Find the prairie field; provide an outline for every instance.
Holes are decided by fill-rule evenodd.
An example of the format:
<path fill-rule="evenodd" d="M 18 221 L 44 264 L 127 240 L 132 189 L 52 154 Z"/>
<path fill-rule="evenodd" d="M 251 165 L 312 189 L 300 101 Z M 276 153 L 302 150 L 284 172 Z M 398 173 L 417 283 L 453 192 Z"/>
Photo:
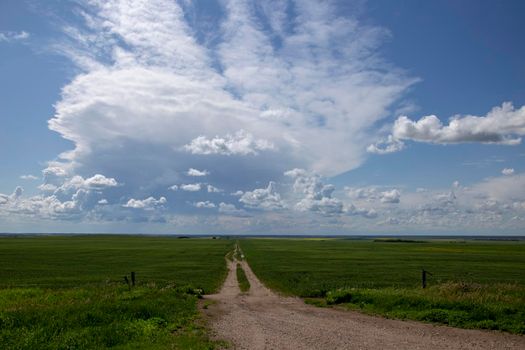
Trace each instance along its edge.
<path fill-rule="evenodd" d="M 157 349 L 175 348 L 210 349 L 215 347 L 215 343 L 209 340 L 205 331 L 199 320 L 197 300 L 201 294 L 213 292 L 221 285 L 226 273 L 224 256 L 233 246 L 233 242 L 228 240 L 190 239 L 120 236 L 88 236 L 9 238 L 0 238 L 0 343 L 3 349 L 91 349 L 114 348 L 118 349 L 139 348 Z M 131 285 L 131 271 L 136 273 L 136 286 L 130 286 L 123 280 L 126 275 Z"/>
<path fill-rule="evenodd" d="M 136 348 L 159 349 L 214 349 L 224 344 L 209 338 L 207 328 L 198 311 L 198 297 L 218 291 L 227 274 L 226 257 L 230 262 L 246 259 L 254 272 L 268 287 L 282 294 L 303 297 L 307 303 L 323 307 L 338 307 L 391 318 L 418 320 L 465 328 L 493 329 L 518 334 L 525 334 L 525 243 L 519 242 L 442 241 L 315 239 L 241 239 L 237 241 L 226 239 L 180 239 L 168 237 L 85 235 L 87 236 L 0 237 L 0 343 L 2 349 L 127 349 Z M 243 269 L 236 265 L 236 275 L 242 293 L 249 293 L 250 284 Z M 421 269 L 429 271 L 426 290 L 421 288 Z M 131 272 L 135 272 L 136 284 L 131 286 Z"/>
<path fill-rule="evenodd" d="M 495 242 L 455 240 L 442 241 L 378 240 L 373 241 L 353 240 L 257 239 L 245 239 L 240 242 L 241 249 L 256 275 L 269 287 L 286 295 L 294 295 L 306 298 L 307 302 L 321 306 L 338 305 L 346 308 L 393 318 L 410 319 L 451 325 L 456 327 L 500 330 L 520 334 L 525 334 L 525 242 Z M 427 288 L 423 289 L 421 285 L 422 268 L 433 274 L 427 276 Z"/>

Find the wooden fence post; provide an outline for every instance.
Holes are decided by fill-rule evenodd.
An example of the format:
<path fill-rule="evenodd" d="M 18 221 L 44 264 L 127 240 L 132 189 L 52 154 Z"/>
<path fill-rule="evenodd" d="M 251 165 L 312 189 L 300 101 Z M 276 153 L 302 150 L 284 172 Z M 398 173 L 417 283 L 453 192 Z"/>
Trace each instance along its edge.
<path fill-rule="evenodd" d="M 135 272 L 131 272 L 131 280 L 132 286 L 135 286 Z"/>
<path fill-rule="evenodd" d="M 422 270 L 422 288 L 425 289 L 427 285 L 427 274 L 432 276 L 432 273 L 429 272 L 423 269 Z"/>

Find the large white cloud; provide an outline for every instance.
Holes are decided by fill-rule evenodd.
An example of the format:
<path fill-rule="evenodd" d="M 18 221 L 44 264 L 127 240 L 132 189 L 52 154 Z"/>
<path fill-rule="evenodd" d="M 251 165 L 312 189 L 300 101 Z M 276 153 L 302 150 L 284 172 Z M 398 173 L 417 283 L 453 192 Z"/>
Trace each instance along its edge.
<path fill-rule="evenodd" d="M 255 11 L 255 1 L 224 1 L 225 16 L 220 19 L 218 27 L 208 29 L 216 35 L 214 43 L 200 42 L 195 33 L 203 30 L 187 22 L 185 13 L 175 0 L 130 1 L 112 0 L 108 1 L 86 1 L 83 13 L 85 27 L 66 27 L 70 40 L 60 48 L 84 71 L 64 87 L 61 100 L 56 104 L 56 113 L 49 123 L 50 128 L 75 143 L 75 149 L 64 153 L 54 165 L 79 174 L 98 172 L 121 179 L 128 191 L 140 192 L 132 195 L 145 195 L 178 180 L 181 173 L 187 168 L 206 168 L 221 181 L 216 184 L 229 189 L 233 173 L 244 172 L 245 188 L 253 187 L 257 181 L 275 181 L 289 166 L 300 166 L 330 175 L 353 169 L 363 161 L 370 127 L 388 115 L 390 109 L 414 81 L 392 66 L 384 64 L 375 51 L 387 33 L 381 28 L 363 25 L 357 19 L 341 17 L 332 2 L 295 1 L 291 4 L 295 9 L 293 18 L 284 10 L 288 5 L 271 2 L 256 3 L 266 11 Z M 280 38 L 278 44 L 274 39 L 277 34 Z M 136 168 L 148 170 L 137 173 Z M 262 23 L 271 23 L 269 29 Z"/>
<path fill-rule="evenodd" d="M 415 141 L 442 144 L 449 144 L 475 142 L 490 144 L 517 145 L 521 143 L 521 136 L 525 135 L 525 105 L 517 109 L 509 102 L 505 102 L 501 106 L 495 107 L 484 116 L 475 116 L 471 115 L 461 116 L 455 116 L 450 119 L 448 125 L 444 125 L 440 119 L 434 115 L 425 116 L 415 122 L 406 116 L 399 117 L 395 122 L 392 129 L 392 134 L 386 138 L 368 146 L 367 150 L 372 153 L 385 154 L 402 150 L 404 145 L 402 140 L 411 140 Z"/>

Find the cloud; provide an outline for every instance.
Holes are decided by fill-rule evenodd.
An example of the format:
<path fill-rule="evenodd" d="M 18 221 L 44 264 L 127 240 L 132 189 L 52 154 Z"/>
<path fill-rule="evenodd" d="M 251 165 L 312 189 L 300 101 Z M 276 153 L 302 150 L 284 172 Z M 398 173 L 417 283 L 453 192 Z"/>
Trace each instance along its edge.
<path fill-rule="evenodd" d="M 310 211 L 317 212 L 323 215 L 330 216 L 344 213 L 344 207 L 342 202 L 338 199 L 332 198 L 332 194 L 335 188 L 332 184 L 324 185 L 319 175 L 308 173 L 305 169 L 296 169 L 285 171 L 285 176 L 291 177 L 294 181 L 293 188 L 295 192 L 304 194 L 304 197 L 296 204 L 296 208 L 300 211 Z"/>
<path fill-rule="evenodd" d="M 40 191 L 45 192 L 55 192 L 58 188 L 58 186 L 52 184 L 46 183 L 48 184 L 42 184 L 37 187 Z"/>
<path fill-rule="evenodd" d="M 235 135 L 228 135 L 224 138 L 216 137 L 212 139 L 208 139 L 204 136 L 200 136 L 192 140 L 190 144 L 184 146 L 185 150 L 193 154 L 202 155 L 220 154 L 221 155 L 257 155 L 258 151 L 267 150 L 273 150 L 275 147 L 269 141 L 261 139 L 255 140 L 252 134 L 247 133 L 243 130 L 235 132 Z"/>
<path fill-rule="evenodd" d="M 118 185 L 117 181 L 113 178 L 108 178 L 103 175 L 99 174 L 97 174 L 92 177 L 88 178 L 83 182 L 82 186 L 88 188 L 97 189 L 109 187 L 114 187 Z"/>
<path fill-rule="evenodd" d="M 210 174 L 209 171 L 205 170 L 201 171 L 193 168 L 190 168 L 187 172 L 186 174 L 189 176 L 198 177 L 206 176 Z"/>
<path fill-rule="evenodd" d="M 405 145 L 401 140 L 395 139 L 391 134 L 387 138 L 381 139 L 377 142 L 368 146 L 366 151 L 370 153 L 381 154 L 387 154 L 396 152 L 400 151 L 404 149 Z"/>
<path fill-rule="evenodd" d="M 23 187 L 17 186 L 11 195 L 1 194 L 0 195 L 0 205 L 6 204 L 9 202 L 17 201 L 22 195 L 24 191 Z"/>
<path fill-rule="evenodd" d="M 11 200 L 16 200 L 21 197 L 24 191 L 22 187 L 18 186 L 17 186 L 14 191 L 10 197 Z"/>
<path fill-rule="evenodd" d="M 352 187 L 345 187 L 345 189 L 347 196 L 357 201 L 375 202 L 379 201 L 380 203 L 387 204 L 396 204 L 400 202 L 401 194 L 399 190 L 394 188 L 389 190 L 383 191 L 378 187 L 371 186 L 373 187 L 356 188 Z"/>
<path fill-rule="evenodd" d="M 515 171 L 513 168 L 505 168 L 503 169 L 502 169 L 501 173 L 504 175 L 513 175 Z"/>
<path fill-rule="evenodd" d="M 352 187 L 346 187 L 344 188 L 347 194 L 350 198 L 360 200 L 358 199 L 363 199 L 369 201 L 376 200 L 380 198 L 380 194 L 379 190 L 375 187 L 356 188 Z"/>
<path fill-rule="evenodd" d="M 239 201 L 245 205 L 250 208 L 266 210 L 274 210 L 283 209 L 285 205 L 281 198 L 280 194 L 276 192 L 276 186 L 274 182 L 270 182 L 266 188 L 256 189 L 252 191 L 248 191 L 241 195 Z"/>
<path fill-rule="evenodd" d="M 179 186 L 179 189 L 189 192 L 196 192 L 201 190 L 202 186 L 200 183 L 196 183 L 194 184 L 184 184 Z"/>
<path fill-rule="evenodd" d="M 405 116 L 401 116 L 395 121 L 392 132 L 393 140 L 409 140 L 432 143 L 445 144 L 472 142 L 476 142 L 492 144 L 516 145 L 521 143 L 521 136 L 525 135 L 525 105 L 516 110 L 511 102 L 505 102 L 499 107 L 495 107 L 485 116 L 475 116 L 471 115 L 461 116 L 455 116 L 450 119 L 448 125 L 443 125 L 439 118 L 434 115 L 426 116 L 417 121 L 413 121 Z"/>
<path fill-rule="evenodd" d="M 208 208 L 208 209 L 212 208 L 216 208 L 216 205 L 213 203 L 209 201 L 203 201 L 199 202 L 193 203 L 193 206 L 197 208 Z"/>
<path fill-rule="evenodd" d="M 27 180 L 35 180 L 40 179 L 36 176 L 32 175 L 22 175 L 21 174 L 20 179 Z"/>
<path fill-rule="evenodd" d="M 291 166 L 304 167 L 329 176 L 358 167 L 365 158 L 364 145 L 370 136 L 369 130 L 377 122 L 385 118 L 415 80 L 379 57 L 379 47 L 388 34 L 382 28 L 362 25 L 356 18 L 343 18 L 335 5 L 323 5 L 321 10 L 312 11 L 314 2 L 301 3 L 293 13 L 282 11 L 283 6 L 271 2 L 219 1 L 225 16 L 211 23 L 207 31 L 214 36 L 214 43 L 203 42 L 195 35 L 204 29 L 187 20 L 192 3 L 182 8 L 176 1 L 156 0 L 135 4 L 112 1 L 82 3 L 82 18 L 65 29 L 69 39 L 58 48 L 83 71 L 64 87 L 49 127 L 74 144 L 74 149 L 62 154 L 56 165 L 76 174 L 99 173 L 110 174 L 126 185 L 127 190 L 139 192 L 147 183 L 151 193 L 176 181 L 181 169 L 206 167 L 220 182 L 215 183 L 222 188 L 233 190 L 231 181 L 240 170 L 244 173 L 245 188 L 253 188 L 257 181 L 267 182 L 275 179 Z M 254 11 L 253 5 L 265 7 L 264 11 Z M 135 168 L 149 169 L 141 174 Z M 274 42 L 275 34 L 282 39 Z M 344 154 L 334 149 L 346 149 Z"/>
<path fill-rule="evenodd" d="M 349 215 L 359 215 L 364 217 L 368 219 L 373 219 L 378 217 L 378 214 L 376 210 L 372 208 L 371 209 L 363 208 L 359 208 L 352 204 L 351 204 L 345 208 L 345 212 Z"/>
<path fill-rule="evenodd" d="M 381 192 L 381 200 L 380 198 L 381 203 L 387 203 L 392 204 L 399 203 L 400 201 L 401 194 L 400 193 L 397 189 L 394 189 L 390 191 Z"/>
<path fill-rule="evenodd" d="M 130 199 L 127 203 L 123 205 L 123 207 L 128 208 L 136 209 L 153 210 L 157 207 L 161 206 L 167 203 L 167 201 L 165 197 L 160 197 L 158 200 L 153 197 L 149 197 L 143 200 L 135 199 Z"/>
<path fill-rule="evenodd" d="M 210 193 L 219 193 L 223 192 L 223 190 L 218 188 L 211 185 L 207 185 L 207 192 Z"/>
<path fill-rule="evenodd" d="M 29 38 L 30 34 L 28 32 L 24 31 L 17 32 L 13 31 L 2 31 L 4 32 L 0 32 L 0 43 L 2 42 L 6 42 L 23 41 Z"/>
<path fill-rule="evenodd" d="M 138 2 L 79 0 L 80 18 L 72 18 L 64 28 L 65 40 L 54 47 L 74 63 L 77 73 L 61 90 L 49 128 L 72 143 L 73 147 L 57 155 L 44 170 L 41 195 L 25 199 L 9 209 L 43 217 L 119 221 L 145 218 L 128 208 L 168 196 L 167 191 L 177 190 L 180 201 L 165 203 L 164 219 L 175 221 L 180 212 L 196 210 L 191 204 L 199 202 L 204 188 L 214 197 L 224 197 L 217 210 L 221 215 L 246 216 L 246 212 L 229 203 L 251 192 L 253 205 L 257 198 L 264 203 L 264 193 L 277 205 L 276 194 L 258 186 L 271 182 L 281 183 L 286 169 L 301 168 L 308 172 L 330 176 L 354 169 L 367 158 L 366 148 L 377 124 L 387 119 L 397 109 L 409 87 L 418 81 L 380 56 L 382 43 L 390 37 L 388 31 L 351 15 L 345 17 L 335 3 L 306 0 L 294 3 L 292 12 L 287 1 L 218 1 L 218 17 L 209 22 L 190 20 L 192 8 L 200 3 L 157 0 Z M 279 194 L 282 203 L 299 210 L 297 220 L 309 220 L 307 212 L 333 215 L 345 212 L 345 204 L 333 195 L 334 188 L 314 176 L 310 190 Z M 208 172 L 205 184 L 187 184 L 188 168 Z M 260 210 L 259 217 L 281 214 Z M 234 191 L 243 191 L 235 198 L 228 198 Z M 104 199 L 113 204 L 98 205 Z M 121 198 L 131 199 L 124 206 Z"/>
<path fill-rule="evenodd" d="M 497 177 L 489 178 L 470 187 L 469 189 L 472 193 L 476 193 L 478 197 L 490 198 L 496 200 L 504 202 L 508 202 L 521 201 L 525 200 L 525 174 L 515 174 L 511 176 L 505 175 Z"/>
<path fill-rule="evenodd" d="M 219 204 L 219 213 L 225 214 L 226 215 L 244 217 L 249 216 L 249 215 L 246 211 L 242 209 L 238 209 L 235 205 L 222 202 L 220 203 Z"/>

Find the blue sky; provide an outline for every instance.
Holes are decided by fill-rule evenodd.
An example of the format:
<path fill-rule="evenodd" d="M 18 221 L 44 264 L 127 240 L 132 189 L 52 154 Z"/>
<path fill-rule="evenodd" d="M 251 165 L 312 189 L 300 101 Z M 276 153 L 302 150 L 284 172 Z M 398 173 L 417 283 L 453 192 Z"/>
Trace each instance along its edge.
<path fill-rule="evenodd" d="M 523 1 L 245 1 L 241 0 L 69 1 L 6 1 L 0 3 L 0 162 L 0 232 L 99 232 L 332 234 L 523 234 L 525 223 L 525 64 L 524 30 L 520 16 L 525 9 Z"/>

